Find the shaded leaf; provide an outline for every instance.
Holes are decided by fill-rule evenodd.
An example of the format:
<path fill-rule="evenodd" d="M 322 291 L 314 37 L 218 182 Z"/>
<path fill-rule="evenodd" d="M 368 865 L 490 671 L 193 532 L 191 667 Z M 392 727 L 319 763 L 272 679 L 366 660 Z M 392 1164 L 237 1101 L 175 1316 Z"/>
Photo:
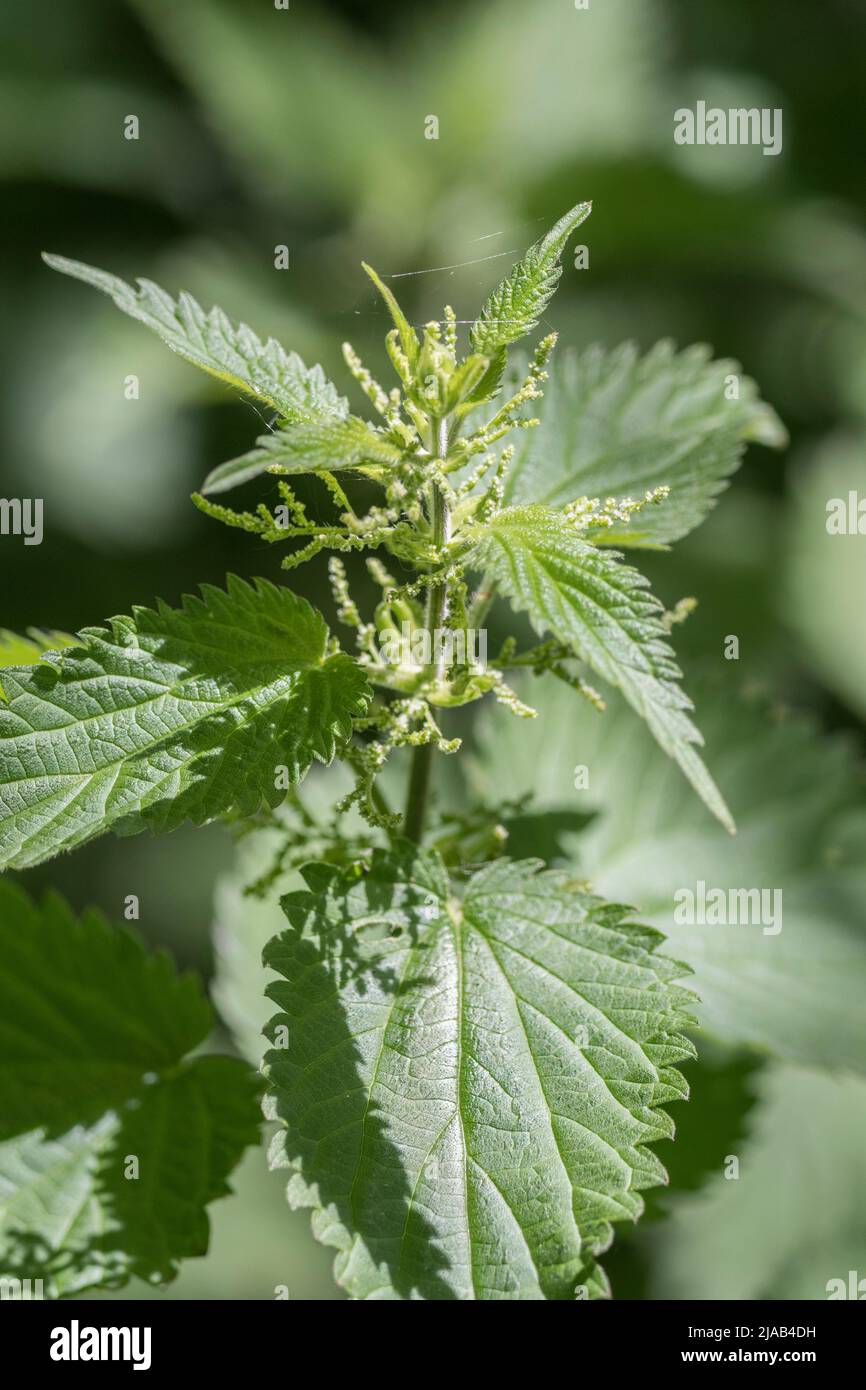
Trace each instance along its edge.
<path fill-rule="evenodd" d="M 532 414 L 540 418 L 541 426 L 523 432 L 508 476 L 507 495 L 514 503 L 539 502 L 555 508 L 582 497 L 641 498 L 648 491 L 665 485 L 672 491 L 661 505 L 645 508 L 628 520 L 597 531 L 592 539 L 607 544 L 656 548 L 681 538 L 702 521 L 740 462 L 749 440 L 779 448 L 788 442 L 785 430 L 772 408 L 759 399 L 757 388 L 733 360 L 712 359 L 710 349 L 698 344 L 677 354 L 672 343 L 663 340 L 643 357 L 632 343 L 610 352 L 595 346 L 579 354 L 569 351 L 554 358 L 542 401 L 532 401 Z M 736 381 L 737 398 L 728 399 L 729 382 Z M 516 380 L 526 374 L 516 366 Z"/>
<path fill-rule="evenodd" d="M 196 981 L 175 974 L 166 955 L 148 956 L 130 932 L 111 930 L 98 913 L 89 911 L 77 921 L 63 902 L 51 896 L 39 908 L 9 882 L 0 882 L 0 936 L 4 965 L 0 989 L 0 1267 L 7 1277 L 41 1279 L 46 1297 L 77 1293 L 96 1285 L 119 1285 L 134 1275 L 157 1282 L 172 1279 L 182 1258 L 206 1253 L 209 1239 L 207 1204 L 229 1192 L 228 1177 L 244 1151 L 258 1136 L 257 1077 L 245 1064 L 228 1057 L 185 1058 L 210 1032 L 213 1015 Z"/>
<path fill-rule="evenodd" d="M 63 900 L 52 894 L 39 906 L 8 880 L 0 880 L 0 941 L 4 966 L 0 979 L 0 1140 L 41 1126 L 55 1136 L 78 1124 L 89 1125 L 136 1090 L 145 1074 L 161 1072 L 205 1040 L 211 1026 L 211 1010 L 193 976 L 177 976 L 167 954 L 147 955 L 138 939 L 127 931 L 112 929 L 98 911 L 90 910 L 78 920 Z"/>
<path fill-rule="evenodd" d="M 187 1063 L 157 1085 L 148 1086 L 123 1112 L 120 1125 L 110 1145 L 102 1150 L 96 1178 L 97 1193 L 112 1223 L 100 1244 L 124 1258 L 130 1273 L 145 1279 L 167 1281 L 175 1276 L 179 1260 L 206 1255 L 209 1242 L 208 1204 L 231 1193 L 228 1178 L 246 1147 L 257 1143 L 260 1120 L 257 1077 L 242 1061 L 225 1056 L 204 1056 Z M 129 1155 L 135 1155 L 139 1165 L 139 1179 L 130 1181 L 125 1172 Z"/>

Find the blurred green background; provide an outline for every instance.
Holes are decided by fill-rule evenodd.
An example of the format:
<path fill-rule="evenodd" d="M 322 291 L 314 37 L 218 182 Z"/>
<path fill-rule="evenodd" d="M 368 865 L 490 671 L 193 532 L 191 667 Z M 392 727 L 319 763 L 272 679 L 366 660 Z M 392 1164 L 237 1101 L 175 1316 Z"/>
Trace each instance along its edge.
<path fill-rule="evenodd" d="M 103 299 L 51 274 L 38 259 L 42 248 L 190 292 L 323 365 L 345 390 L 339 343 L 348 337 L 373 368 L 383 367 L 384 315 L 359 265 L 363 256 L 386 275 L 417 271 L 394 284 L 415 322 L 438 314 L 446 300 L 467 320 L 516 256 L 577 200 L 593 198 L 588 271 L 567 266 L 549 318 L 569 344 L 703 340 L 742 362 L 787 423 L 793 443 L 784 456 L 753 449 L 722 505 L 697 535 L 647 567 L 663 600 L 696 594 L 699 614 L 675 635 L 686 673 L 718 654 L 723 633 L 741 636 L 740 680 L 812 712 L 825 729 L 860 731 L 866 708 L 866 541 L 825 535 L 825 499 L 866 487 L 866 266 L 863 75 L 866 4 L 851 0 L 592 0 L 585 12 L 568 0 L 446 0 L 271 4 L 268 0 L 86 0 L 42 11 L 6 2 L 0 23 L 0 177 L 4 181 L 2 495 L 44 497 L 45 541 L 37 548 L 10 536 L 0 543 L 1 626 L 79 628 L 159 595 L 172 603 L 202 580 L 220 582 L 228 569 L 279 577 L 280 551 L 202 518 L 188 498 L 211 467 L 249 446 L 261 423 L 253 409 L 180 361 Z M 210 978 L 214 888 L 231 852 L 227 835 L 216 828 L 159 839 L 104 840 L 22 878 L 32 892 L 52 883 L 78 907 L 94 901 L 118 920 L 126 893 L 141 896 L 143 934 Z M 164 1297 L 268 1297 L 283 1283 L 296 1298 L 334 1298 L 329 1257 L 282 1199 L 283 1178 L 252 1153 L 237 1178 L 238 1196 L 213 1208 L 213 1253 L 189 1265 Z M 673 144 L 673 111 L 702 97 L 712 104 L 783 108 L 784 153 L 768 159 L 756 148 L 696 149 Z M 725 1114 L 726 1086 L 741 1095 L 721 1145 L 748 1123 L 753 1062 L 707 1062 L 706 1113 Z M 677 1281 L 652 1282 L 652 1246 L 625 1241 L 609 1266 L 620 1296 L 672 1291 Z M 806 1297 L 770 1263 L 764 1282 L 747 1296 Z M 227 984 L 236 960 L 218 981 L 217 1000 L 241 1040 L 245 1030 Z M 764 1118 L 784 1103 L 785 1075 L 760 1082 Z M 291 581 L 324 605 L 323 566 L 313 565 Z M 221 912 L 257 912 L 223 884 Z M 126 116 L 139 117 L 139 140 L 124 139 Z M 439 117 L 439 140 L 424 139 L 426 116 Z M 124 398 L 127 375 L 139 376 L 140 399 Z M 278 245 L 289 247 L 290 269 L 273 268 Z"/>

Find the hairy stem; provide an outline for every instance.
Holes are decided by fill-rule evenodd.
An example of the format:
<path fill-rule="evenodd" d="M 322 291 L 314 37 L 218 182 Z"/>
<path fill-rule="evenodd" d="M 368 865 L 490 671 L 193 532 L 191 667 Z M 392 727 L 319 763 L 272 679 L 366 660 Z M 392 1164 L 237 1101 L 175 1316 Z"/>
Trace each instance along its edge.
<path fill-rule="evenodd" d="M 404 824 L 404 834 L 412 841 L 419 843 L 423 832 L 429 792 L 433 749 L 432 741 L 414 748 L 410 775 Z M 430 674 L 437 680 L 444 677 L 445 644 L 436 640 L 437 633 L 443 628 L 447 614 L 447 588 L 444 583 L 428 585 L 425 622 L 434 659 Z M 431 486 L 430 516 L 434 544 L 439 550 L 450 541 L 451 527 L 450 510 L 445 496 L 435 482 Z M 447 451 L 448 437 L 446 420 L 434 422 L 431 432 L 440 459 L 444 461 Z"/>

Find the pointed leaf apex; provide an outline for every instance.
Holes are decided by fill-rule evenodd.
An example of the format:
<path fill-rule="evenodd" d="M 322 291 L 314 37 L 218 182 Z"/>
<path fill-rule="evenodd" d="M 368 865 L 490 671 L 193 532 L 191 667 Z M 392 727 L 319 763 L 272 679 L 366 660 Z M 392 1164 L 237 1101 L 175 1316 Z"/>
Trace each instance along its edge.
<path fill-rule="evenodd" d="M 418 337 L 406 318 L 394 294 L 377 273 L 368 263 L 362 261 L 362 267 L 385 301 L 399 335 L 402 350 L 410 366 L 414 366 L 420 347 Z"/>
<path fill-rule="evenodd" d="M 470 331 L 470 339 L 474 351 L 492 357 L 528 334 L 537 324 L 553 296 L 561 275 L 560 259 L 569 236 L 589 216 L 592 209 L 592 202 L 583 202 L 576 205 L 559 219 L 543 238 L 532 246 L 485 303 L 480 316 Z"/>

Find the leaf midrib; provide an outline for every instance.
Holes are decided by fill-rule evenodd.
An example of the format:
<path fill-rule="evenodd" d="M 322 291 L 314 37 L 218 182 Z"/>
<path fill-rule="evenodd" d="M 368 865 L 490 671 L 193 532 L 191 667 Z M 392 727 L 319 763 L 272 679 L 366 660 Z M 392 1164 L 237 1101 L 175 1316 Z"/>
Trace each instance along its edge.
<path fill-rule="evenodd" d="M 599 631 L 599 616 L 613 622 L 632 653 L 638 652 L 646 662 L 646 667 L 642 668 L 621 657 L 615 658 L 621 668 L 652 679 L 662 684 L 667 683 L 649 664 L 649 658 L 618 617 L 615 608 L 605 609 L 594 597 L 578 586 L 567 572 L 554 578 L 551 570 L 547 567 L 537 550 L 525 551 L 527 567 L 532 566 L 532 587 L 537 598 L 539 591 L 539 575 L 546 580 L 546 588 L 553 584 L 558 595 L 576 594 L 592 613 L 592 620 L 587 616 L 583 623 L 602 647 L 610 660 L 614 660 L 608 643 Z M 607 575 L 593 575 L 594 579 L 611 594 L 614 604 L 619 600 L 628 602 L 632 589 L 615 586 Z M 515 563 L 515 550 L 507 541 L 503 532 L 496 532 L 494 539 L 506 556 L 513 579 L 519 579 L 519 569 Z M 534 627 L 540 627 L 532 615 L 529 603 L 522 603 L 518 597 L 510 596 L 512 605 L 529 614 Z M 633 614 L 635 622 L 642 619 Z M 544 630 L 551 630 L 547 623 Z"/>

